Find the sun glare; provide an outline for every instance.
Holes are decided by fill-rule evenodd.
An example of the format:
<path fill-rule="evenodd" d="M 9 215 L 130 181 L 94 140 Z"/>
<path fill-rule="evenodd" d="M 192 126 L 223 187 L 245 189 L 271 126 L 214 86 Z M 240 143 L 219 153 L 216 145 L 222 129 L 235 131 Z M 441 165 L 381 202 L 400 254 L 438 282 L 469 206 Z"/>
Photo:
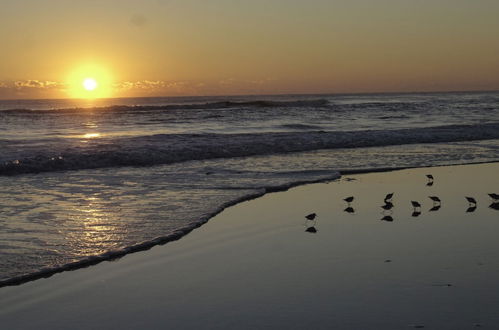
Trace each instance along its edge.
<path fill-rule="evenodd" d="M 98 84 L 96 80 L 92 78 L 87 78 L 83 80 L 82 84 L 85 90 L 86 89 L 88 91 L 92 91 L 96 89 L 98 86 Z"/>
<path fill-rule="evenodd" d="M 92 64 L 90 65 L 83 65 L 69 74 L 68 79 L 68 93 L 71 98 L 106 98 L 112 96 L 112 83 L 111 76 L 108 71 L 101 66 Z"/>

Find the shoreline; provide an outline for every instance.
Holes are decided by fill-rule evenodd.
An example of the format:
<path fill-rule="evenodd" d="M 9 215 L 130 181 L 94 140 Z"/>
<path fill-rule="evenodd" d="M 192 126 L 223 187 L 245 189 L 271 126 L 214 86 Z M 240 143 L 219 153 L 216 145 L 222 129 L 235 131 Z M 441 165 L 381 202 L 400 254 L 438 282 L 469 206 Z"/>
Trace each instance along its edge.
<path fill-rule="evenodd" d="M 335 170 L 331 177 L 326 179 L 310 180 L 299 181 L 277 187 L 263 188 L 259 189 L 260 191 L 224 203 L 215 209 L 212 213 L 185 227 L 177 230 L 165 236 L 160 236 L 147 241 L 142 242 L 116 250 L 112 250 L 99 255 L 90 256 L 81 260 L 59 266 L 40 269 L 39 271 L 18 276 L 0 281 L 0 290 L 5 287 L 17 286 L 41 279 L 48 278 L 60 273 L 82 269 L 94 266 L 107 261 L 116 261 L 130 254 L 149 250 L 154 247 L 164 245 L 181 239 L 185 237 L 194 230 L 201 227 L 226 209 L 244 202 L 250 201 L 272 193 L 284 192 L 296 187 L 312 184 L 321 183 L 326 183 L 340 179 L 345 175 L 350 175 L 376 173 L 382 173 L 405 170 L 428 168 L 436 168 L 454 166 L 462 166 L 499 163 L 499 161 L 486 161 L 482 162 L 473 162 L 464 164 L 436 165 L 408 167 L 392 167 L 350 170 Z"/>
<path fill-rule="evenodd" d="M 74 272 L 64 272 L 50 278 L 1 289 L 0 319 L 5 326 L 26 329 L 46 326 L 59 330 L 71 323 L 77 329 L 101 327 L 126 329 L 139 327 L 162 328 L 166 325 L 189 329 L 204 328 L 302 328 L 306 327 L 350 329 L 369 328 L 401 329 L 422 325 L 442 329 L 471 328 L 474 324 L 499 325 L 496 309 L 498 302 L 493 293 L 499 284 L 496 280 L 499 269 L 496 258 L 497 211 L 486 207 L 485 196 L 497 183 L 497 178 L 486 176 L 496 173 L 498 165 L 494 164 L 462 165 L 432 168 L 437 185 L 426 187 L 427 168 L 413 169 L 382 173 L 359 174 L 347 179 L 300 186 L 278 194 L 271 194 L 227 208 L 199 229 L 165 247 L 153 248 L 146 253 L 132 253 L 116 262 L 103 263 Z M 411 216 L 409 200 L 425 198 L 434 193 L 444 199 L 442 211 L 427 210 L 432 205 L 426 200 L 420 217 Z M 395 191 L 394 222 L 379 221 L 380 201 L 386 192 Z M 316 211 L 320 218 L 312 224 L 318 229 L 315 233 L 308 233 L 302 216 Z M 465 194 L 478 197 L 478 213 L 466 213 Z M 353 215 L 344 211 L 345 203 L 340 199 L 351 194 L 356 197 Z"/>
<path fill-rule="evenodd" d="M 44 278 L 48 278 L 56 274 L 70 271 L 74 271 L 93 266 L 106 261 L 115 261 L 127 255 L 135 253 L 149 250 L 154 247 L 162 245 L 179 240 L 187 235 L 194 230 L 201 227 L 214 217 L 228 208 L 243 202 L 250 201 L 258 198 L 270 193 L 283 192 L 295 187 L 310 184 L 319 183 L 323 183 L 338 179 L 342 176 L 336 171 L 330 178 L 326 179 L 298 181 L 278 187 L 264 188 L 259 189 L 260 191 L 248 195 L 241 198 L 235 199 L 222 204 L 211 213 L 188 226 L 177 230 L 170 234 L 165 236 L 160 236 L 148 241 L 139 243 L 117 250 L 112 250 L 100 255 L 91 256 L 78 261 L 51 268 L 45 268 L 33 273 L 22 275 L 4 280 L 0 280 L 0 290 L 4 287 L 17 286 Z"/>

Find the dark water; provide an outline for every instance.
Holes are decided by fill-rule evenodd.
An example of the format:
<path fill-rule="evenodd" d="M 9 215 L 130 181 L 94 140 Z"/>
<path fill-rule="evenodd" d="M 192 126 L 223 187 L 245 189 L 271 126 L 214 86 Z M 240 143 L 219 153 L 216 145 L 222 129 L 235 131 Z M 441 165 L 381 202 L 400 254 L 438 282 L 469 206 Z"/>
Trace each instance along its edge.
<path fill-rule="evenodd" d="M 128 247 L 160 237 L 181 236 L 229 203 L 299 183 L 333 179 L 337 170 L 371 169 L 499 161 L 499 93 L 448 93 L 442 94 L 311 96 L 120 99 L 89 101 L 50 100 L 0 101 L 0 202 L 0 281 L 48 267 L 54 268 L 114 251 L 126 251 Z"/>

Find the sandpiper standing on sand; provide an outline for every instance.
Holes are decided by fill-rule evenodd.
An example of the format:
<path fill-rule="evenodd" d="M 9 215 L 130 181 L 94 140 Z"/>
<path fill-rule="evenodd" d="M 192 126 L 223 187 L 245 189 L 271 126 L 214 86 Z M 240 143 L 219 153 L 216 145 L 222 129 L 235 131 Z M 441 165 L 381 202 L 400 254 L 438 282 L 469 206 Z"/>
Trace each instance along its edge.
<path fill-rule="evenodd" d="M 469 203 L 471 207 L 472 205 L 476 206 L 477 204 L 477 200 L 476 202 L 475 198 L 471 197 L 465 197 Z"/>
<path fill-rule="evenodd" d="M 440 205 L 441 203 L 441 201 L 439 197 L 435 196 L 429 196 L 429 197 L 433 202 L 435 207 L 435 205 Z"/>
<path fill-rule="evenodd" d="M 355 197 L 351 196 L 344 199 L 344 201 L 348 203 L 349 206 L 350 204 L 354 199 L 354 198 Z"/>
<path fill-rule="evenodd" d="M 490 193 L 488 194 L 494 201 L 498 201 L 499 199 L 499 194 L 494 193 Z"/>
<path fill-rule="evenodd" d="M 314 220 L 316 217 L 317 216 L 316 213 L 312 213 L 305 216 L 305 218 L 309 220 Z"/>

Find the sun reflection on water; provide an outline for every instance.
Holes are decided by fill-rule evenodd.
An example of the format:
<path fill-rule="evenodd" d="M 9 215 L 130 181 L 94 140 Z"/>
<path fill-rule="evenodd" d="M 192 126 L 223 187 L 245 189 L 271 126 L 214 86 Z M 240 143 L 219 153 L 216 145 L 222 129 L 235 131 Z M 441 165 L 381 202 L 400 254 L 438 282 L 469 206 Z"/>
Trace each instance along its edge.
<path fill-rule="evenodd" d="M 101 136 L 101 134 L 99 133 L 88 133 L 84 135 L 83 134 L 83 138 L 91 139 L 93 138 L 97 138 Z"/>
<path fill-rule="evenodd" d="M 126 235 L 126 227 L 120 225 L 119 217 L 119 210 L 109 206 L 108 202 L 94 195 L 92 196 L 84 196 L 80 205 L 74 207 L 71 213 L 71 221 L 78 227 L 67 232 L 66 238 L 75 255 L 85 256 L 90 255 L 100 254 L 118 247 Z"/>

